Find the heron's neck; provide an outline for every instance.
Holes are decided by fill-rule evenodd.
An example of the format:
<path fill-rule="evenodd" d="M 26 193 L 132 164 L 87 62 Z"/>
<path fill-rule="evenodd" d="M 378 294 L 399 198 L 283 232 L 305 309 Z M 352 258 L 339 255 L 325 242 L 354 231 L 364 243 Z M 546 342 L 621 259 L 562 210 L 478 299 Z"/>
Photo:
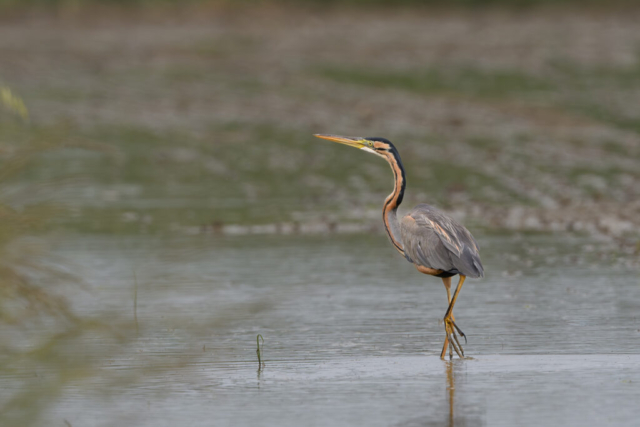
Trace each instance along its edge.
<path fill-rule="evenodd" d="M 404 256 L 403 244 L 401 236 L 399 223 L 397 217 L 397 209 L 403 199 L 406 183 L 405 174 L 399 154 L 395 148 L 386 153 L 386 158 L 389 163 L 394 174 L 394 191 L 386 198 L 383 209 L 383 222 L 387 233 L 394 247 Z"/>

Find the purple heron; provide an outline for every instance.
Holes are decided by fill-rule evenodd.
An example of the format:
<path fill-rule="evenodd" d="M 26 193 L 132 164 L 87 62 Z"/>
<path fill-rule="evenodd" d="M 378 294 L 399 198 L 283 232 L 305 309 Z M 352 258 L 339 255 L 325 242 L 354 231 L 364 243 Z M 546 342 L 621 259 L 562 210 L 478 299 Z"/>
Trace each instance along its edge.
<path fill-rule="evenodd" d="M 453 308 L 466 277 L 478 278 L 483 276 L 484 270 L 480 259 L 477 242 L 466 228 L 448 215 L 428 204 L 421 204 L 415 207 L 398 222 L 397 210 L 403 199 L 406 184 L 405 173 L 398 150 L 391 142 L 384 138 L 372 137 L 367 138 L 317 134 L 316 137 L 336 142 L 360 149 L 384 158 L 390 165 L 394 175 L 394 190 L 385 200 L 383 210 L 383 223 L 390 240 L 395 249 L 417 268 L 419 272 L 441 278 L 445 287 L 449 304 L 443 320 L 446 334 L 440 357 L 444 359 L 448 348 L 450 360 L 455 350 L 460 358 L 464 358 L 464 352 L 457 335 L 467 338 L 454 321 Z M 451 278 L 459 274 L 459 281 L 452 298 L 451 293 Z"/>

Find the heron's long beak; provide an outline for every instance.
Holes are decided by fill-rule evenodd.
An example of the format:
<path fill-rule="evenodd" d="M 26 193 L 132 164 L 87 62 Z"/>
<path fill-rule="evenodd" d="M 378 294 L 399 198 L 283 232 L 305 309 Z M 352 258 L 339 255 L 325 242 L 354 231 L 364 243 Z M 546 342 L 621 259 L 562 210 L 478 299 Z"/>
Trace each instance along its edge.
<path fill-rule="evenodd" d="M 314 136 L 320 138 L 358 148 L 360 149 L 366 146 L 366 139 L 359 137 L 348 137 L 335 135 L 321 134 L 314 134 Z"/>

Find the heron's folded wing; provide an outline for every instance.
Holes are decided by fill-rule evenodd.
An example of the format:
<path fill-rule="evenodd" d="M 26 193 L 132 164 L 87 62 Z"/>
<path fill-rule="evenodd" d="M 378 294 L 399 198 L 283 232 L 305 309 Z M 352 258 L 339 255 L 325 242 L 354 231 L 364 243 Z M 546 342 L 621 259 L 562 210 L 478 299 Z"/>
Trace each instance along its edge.
<path fill-rule="evenodd" d="M 423 204 L 418 206 L 402 219 L 402 230 L 403 244 L 406 235 L 409 249 L 405 248 L 405 252 L 411 257 L 415 256 L 422 265 L 447 271 L 456 269 L 462 274 L 474 277 L 482 277 L 483 269 L 479 256 L 477 243 L 469 231 L 455 220 L 432 206 Z M 422 264 L 424 261 L 431 264 Z"/>
<path fill-rule="evenodd" d="M 414 263 L 425 267 L 447 271 L 454 268 L 449 254 L 449 250 L 445 247 L 434 229 L 416 221 L 413 217 L 407 215 L 402 219 L 401 226 L 401 232 L 405 255 L 409 257 Z"/>

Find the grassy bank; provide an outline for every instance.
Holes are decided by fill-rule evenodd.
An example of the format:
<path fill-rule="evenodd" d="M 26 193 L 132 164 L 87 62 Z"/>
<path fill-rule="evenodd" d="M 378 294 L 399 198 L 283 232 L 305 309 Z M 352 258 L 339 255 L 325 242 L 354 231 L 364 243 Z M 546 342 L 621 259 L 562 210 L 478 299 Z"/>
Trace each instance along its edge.
<path fill-rule="evenodd" d="M 266 18 L 218 13 L 170 25 L 149 22 L 143 25 L 116 18 L 91 28 L 71 22 L 61 28 L 55 19 L 41 20 L 39 26 L 5 24 L 0 49 L 3 65 L 0 78 L 22 95 L 31 112 L 27 128 L 5 119 L 0 127 L 0 144 L 20 144 L 45 137 L 111 148 L 110 153 L 69 148 L 36 156 L 30 166 L 6 184 L 7 191 L 40 182 L 43 190 L 30 193 L 30 202 L 61 202 L 72 210 L 58 225 L 91 232 L 147 232 L 241 225 L 317 222 L 330 224 L 351 223 L 379 225 L 379 205 L 391 188 L 389 167 L 372 157 L 311 138 L 311 133 L 322 132 L 388 137 L 396 143 L 404 159 L 408 181 L 407 206 L 426 201 L 445 207 L 469 222 L 492 229 L 572 230 L 623 235 L 638 229 L 640 122 L 634 108 L 640 87 L 640 34 L 633 16 L 611 15 L 604 24 L 599 16 L 570 12 L 538 12 L 516 17 L 490 11 L 477 15 L 448 12 L 389 13 L 323 12 L 322 16 L 300 9 L 277 11 Z"/>

